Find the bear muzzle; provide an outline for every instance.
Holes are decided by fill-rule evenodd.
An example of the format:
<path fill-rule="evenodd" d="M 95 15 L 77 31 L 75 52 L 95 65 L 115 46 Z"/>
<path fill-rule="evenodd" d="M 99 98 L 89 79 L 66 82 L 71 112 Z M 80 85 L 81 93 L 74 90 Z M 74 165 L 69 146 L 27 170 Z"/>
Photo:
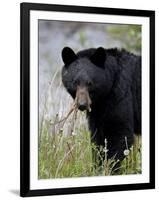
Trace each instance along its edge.
<path fill-rule="evenodd" d="M 88 110 L 90 112 L 91 110 L 91 106 L 90 108 L 91 104 L 91 101 L 88 90 L 87 88 L 83 86 L 84 87 L 78 86 L 77 88 L 75 102 L 79 110 L 84 111 L 84 110 Z"/>

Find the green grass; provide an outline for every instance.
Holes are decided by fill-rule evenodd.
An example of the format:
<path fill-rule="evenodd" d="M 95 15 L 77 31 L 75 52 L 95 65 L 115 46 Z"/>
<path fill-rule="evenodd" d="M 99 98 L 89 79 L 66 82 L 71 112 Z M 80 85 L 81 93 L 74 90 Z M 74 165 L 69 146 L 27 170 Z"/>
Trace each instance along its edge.
<path fill-rule="evenodd" d="M 85 128 L 76 128 L 72 134 L 66 136 L 61 128 L 56 134 L 50 134 L 48 126 L 45 125 L 42 130 L 42 135 L 39 141 L 39 165 L 38 175 L 39 179 L 44 179 L 70 177 L 78 177 L 99 176 L 114 175 L 113 167 L 116 162 L 112 159 L 107 161 L 106 151 L 104 152 L 105 148 L 100 147 L 99 149 L 93 144 L 91 144 L 90 139 L 90 132 Z M 128 156 L 124 159 L 119 170 L 114 174 L 136 174 L 141 173 L 141 138 L 136 136 L 135 144 L 131 149 Z M 104 160 L 99 156 L 97 161 L 95 164 L 92 160 L 92 148 L 98 154 L 105 152 Z M 97 167 L 100 160 L 102 164 L 101 167 Z"/>

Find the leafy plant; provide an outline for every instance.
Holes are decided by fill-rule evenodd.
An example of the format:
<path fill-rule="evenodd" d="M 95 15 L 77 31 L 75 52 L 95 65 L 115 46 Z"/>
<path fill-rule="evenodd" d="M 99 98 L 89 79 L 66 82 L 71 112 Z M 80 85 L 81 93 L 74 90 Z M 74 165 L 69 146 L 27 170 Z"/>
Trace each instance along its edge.
<path fill-rule="evenodd" d="M 141 26 L 139 25 L 114 25 L 116 26 L 111 25 L 113 26 L 109 26 L 106 31 L 115 39 L 119 41 L 121 41 L 123 48 L 125 48 L 130 51 L 135 51 L 133 52 L 141 53 Z"/>

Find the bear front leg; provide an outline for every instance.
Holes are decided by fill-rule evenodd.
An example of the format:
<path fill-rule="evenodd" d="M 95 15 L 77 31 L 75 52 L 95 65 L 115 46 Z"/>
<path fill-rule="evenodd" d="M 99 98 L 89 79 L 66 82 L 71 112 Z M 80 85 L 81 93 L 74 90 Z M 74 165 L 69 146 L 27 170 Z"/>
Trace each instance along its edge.
<path fill-rule="evenodd" d="M 129 154 L 130 148 L 133 144 L 134 140 L 134 134 L 131 133 L 127 134 L 126 133 L 119 136 L 115 136 L 110 139 L 109 137 L 108 146 L 107 158 L 110 159 L 114 160 L 113 165 L 111 172 L 113 172 L 110 174 L 118 174 L 120 170 L 121 166 L 121 161 Z"/>
<path fill-rule="evenodd" d="M 117 161 L 118 160 L 122 161 L 127 154 L 128 151 L 125 150 L 129 150 L 132 145 L 134 141 L 134 134 L 130 133 L 132 134 L 123 134 L 118 136 L 118 135 L 112 137 L 108 139 L 108 159 L 113 159 Z"/>
<path fill-rule="evenodd" d="M 104 129 L 105 131 L 105 137 L 107 138 L 108 144 L 108 159 L 113 159 L 116 161 L 122 161 L 124 158 L 129 152 L 129 150 L 132 145 L 134 141 L 134 114 L 132 96 L 131 91 L 128 91 L 124 98 L 116 105 L 114 105 L 111 109 L 110 115 L 107 115 L 106 121 Z"/>

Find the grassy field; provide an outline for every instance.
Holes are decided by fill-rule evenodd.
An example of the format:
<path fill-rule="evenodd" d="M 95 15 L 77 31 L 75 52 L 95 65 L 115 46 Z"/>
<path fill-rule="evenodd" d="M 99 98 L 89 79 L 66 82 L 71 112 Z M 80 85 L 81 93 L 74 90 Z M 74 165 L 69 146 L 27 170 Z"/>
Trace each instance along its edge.
<path fill-rule="evenodd" d="M 64 134 L 63 128 L 56 127 L 56 134 L 55 131 L 55 124 L 49 123 L 50 122 L 45 122 L 42 128 L 41 138 L 39 138 L 39 175 L 38 173 L 39 179 L 61 178 L 64 177 L 74 177 L 97 176 L 105 176 L 114 174 L 113 168 L 116 163 L 113 159 L 107 161 L 107 148 L 106 146 L 97 150 L 97 147 L 93 144 L 91 144 L 90 132 L 88 131 L 87 127 L 78 127 L 74 126 L 72 132 L 69 134 Z M 137 174 L 141 173 L 141 139 L 139 136 L 135 138 L 135 143 L 132 147 L 130 151 L 125 151 L 126 154 L 128 154 L 124 160 L 123 160 L 119 170 L 115 174 Z M 98 153 L 104 153 L 105 155 L 103 159 L 99 156 L 99 160 L 97 160 L 96 165 L 92 160 L 92 149 Z M 98 162 L 102 162 L 102 165 L 99 169 Z M 52 130 L 52 134 L 50 134 L 50 130 Z"/>

